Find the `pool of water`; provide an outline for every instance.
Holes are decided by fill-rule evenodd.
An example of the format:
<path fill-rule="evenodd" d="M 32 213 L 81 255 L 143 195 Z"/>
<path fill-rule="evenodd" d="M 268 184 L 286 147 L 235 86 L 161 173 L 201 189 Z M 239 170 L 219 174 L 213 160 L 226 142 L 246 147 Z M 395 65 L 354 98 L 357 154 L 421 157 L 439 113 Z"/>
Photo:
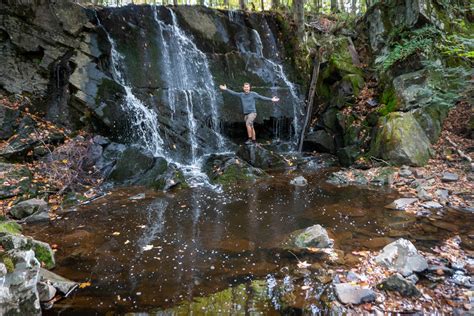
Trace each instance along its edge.
<path fill-rule="evenodd" d="M 398 197 L 396 193 L 381 188 L 337 187 L 324 182 L 330 170 L 320 170 L 310 175 L 304 174 L 310 184 L 304 187 L 296 187 L 288 184 L 297 174 L 281 174 L 254 183 L 238 184 L 218 192 L 205 188 L 193 188 L 164 193 L 136 187 L 117 189 L 89 204 L 63 214 L 55 221 L 27 226 L 25 233 L 56 246 L 57 267 L 54 272 L 78 282 L 91 282 L 90 286 L 78 290 L 68 298 L 57 303 L 48 313 L 53 314 L 69 313 L 142 312 L 172 311 L 176 314 L 185 314 L 194 309 L 208 309 L 198 304 L 205 296 L 213 302 L 231 297 L 229 308 L 243 312 L 259 311 L 265 314 L 278 313 L 280 305 L 272 300 L 271 285 L 275 277 L 284 281 L 288 275 L 287 266 L 296 264 L 294 256 L 280 247 L 281 242 L 293 231 L 317 224 L 324 226 L 335 241 L 335 247 L 346 254 L 359 249 L 379 249 L 391 241 L 403 236 L 413 240 L 418 248 L 425 249 L 454 233 L 453 229 L 466 230 L 461 224 L 452 224 L 450 230 L 433 225 L 433 221 L 417 218 L 404 212 L 387 210 L 382 207 Z M 138 194 L 145 194 L 144 199 L 132 199 Z"/>

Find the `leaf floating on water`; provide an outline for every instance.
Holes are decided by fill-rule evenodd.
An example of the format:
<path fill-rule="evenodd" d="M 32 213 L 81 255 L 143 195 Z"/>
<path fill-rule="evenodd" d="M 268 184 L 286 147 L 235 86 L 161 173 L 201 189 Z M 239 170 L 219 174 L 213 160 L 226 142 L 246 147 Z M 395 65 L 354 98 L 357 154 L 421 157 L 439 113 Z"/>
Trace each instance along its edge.
<path fill-rule="evenodd" d="M 112 236 L 113 235 L 116 236 L 120 235 L 120 232 L 113 232 Z"/>
<path fill-rule="evenodd" d="M 146 225 L 140 225 L 136 227 L 143 229 L 146 228 Z"/>
<path fill-rule="evenodd" d="M 310 286 L 306 285 L 305 285 L 301 287 L 302 290 L 306 290 L 310 289 Z"/>
<path fill-rule="evenodd" d="M 148 251 L 152 249 L 153 249 L 154 246 L 152 245 L 147 245 L 143 247 L 142 246 L 143 251 Z"/>
<path fill-rule="evenodd" d="M 127 239 L 124 243 L 125 245 L 130 243 L 129 239 L 128 241 Z"/>
<path fill-rule="evenodd" d="M 87 281 L 88 282 L 84 282 L 79 285 L 79 288 L 83 289 L 84 288 L 91 286 L 91 282 Z"/>
<path fill-rule="evenodd" d="M 304 262 L 299 261 L 301 262 L 298 262 L 297 266 L 298 268 L 302 268 L 303 269 L 308 267 L 312 265 L 306 262 L 308 261 L 302 261 Z"/>

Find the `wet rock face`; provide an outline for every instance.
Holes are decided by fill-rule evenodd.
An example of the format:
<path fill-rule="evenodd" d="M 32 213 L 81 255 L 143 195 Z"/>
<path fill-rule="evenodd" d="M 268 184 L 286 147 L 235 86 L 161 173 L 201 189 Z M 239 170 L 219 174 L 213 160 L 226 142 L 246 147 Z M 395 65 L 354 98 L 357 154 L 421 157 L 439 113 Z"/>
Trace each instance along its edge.
<path fill-rule="evenodd" d="M 40 213 L 46 211 L 47 211 L 48 207 L 47 202 L 43 200 L 39 199 L 31 199 L 19 203 L 15 205 L 10 209 L 10 213 L 14 218 L 18 219 L 22 219 L 35 213 Z"/>

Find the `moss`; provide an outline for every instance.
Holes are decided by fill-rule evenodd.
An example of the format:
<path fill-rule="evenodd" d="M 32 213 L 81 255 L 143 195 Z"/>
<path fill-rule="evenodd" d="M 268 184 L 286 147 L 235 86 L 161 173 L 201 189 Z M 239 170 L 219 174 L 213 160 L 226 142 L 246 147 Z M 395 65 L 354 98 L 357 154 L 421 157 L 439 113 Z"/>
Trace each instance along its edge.
<path fill-rule="evenodd" d="M 355 97 L 357 97 L 359 94 L 364 85 L 364 78 L 361 76 L 357 74 L 349 74 L 345 76 L 344 75 L 343 80 L 347 81 L 351 83 L 352 90 Z"/>
<path fill-rule="evenodd" d="M 21 232 L 22 226 L 17 223 L 13 221 L 6 221 L 4 222 L 0 222 L 0 232 L 12 234 L 20 234 Z"/>
<path fill-rule="evenodd" d="M 15 269 L 15 265 L 12 259 L 4 254 L 1 259 L 6 268 L 8 273 L 12 273 Z"/>
<path fill-rule="evenodd" d="M 38 243 L 35 243 L 33 247 L 34 253 L 35 251 L 35 256 L 38 260 L 39 261 L 44 264 L 45 268 L 49 269 L 54 268 L 55 264 L 54 258 L 51 251 L 47 247 L 42 245 Z"/>
<path fill-rule="evenodd" d="M 392 88 L 387 88 L 389 89 L 385 89 L 382 95 L 380 102 L 380 103 L 384 105 L 377 111 L 383 116 L 385 116 L 392 112 L 396 111 L 399 107 L 399 100 L 398 100 L 394 89 Z"/>
<path fill-rule="evenodd" d="M 255 179 L 244 170 L 235 165 L 232 165 L 225 169 L 225 171 L 214 180 L 217 183 L 224 185 L 228 185 L 234 183 L 238 181 L 245 181 Z"/>

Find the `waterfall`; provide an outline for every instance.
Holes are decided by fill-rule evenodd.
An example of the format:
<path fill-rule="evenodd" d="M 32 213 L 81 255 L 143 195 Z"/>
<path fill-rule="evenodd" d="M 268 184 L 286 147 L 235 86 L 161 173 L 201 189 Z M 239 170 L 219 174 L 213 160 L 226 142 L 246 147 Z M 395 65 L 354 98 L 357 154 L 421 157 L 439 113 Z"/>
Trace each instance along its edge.
<path fill-rule="evenodd" d="M 252 58 L 263 62 L 264 67 L 248 67 L 248 69 L 260 77 L 266 82 L 272 85 L 271 92 L 278 93 L 278 85 L 285 85 L 290 94 L 293 117 L 293 130 L 290 130 L 292 142 L 295 148 L 298 141 L 298 137 L 301 131 L 300 119 L 303 115 L 302 110 L 303 101 L 298 94 L 297 88 L 288 78 L 285 72 L 282 64 L 275 60 L 265 57 L 263 51 L 263 45 L 261 37 L 259 33 L 256 29 L 251 29 L 251 34 L 254 45 L 250 47 L 243 41 L 236 42 L 239 52 L 248 57 L 247 64 L 250 63 Z M 272 50 L 270 55 L 278 57 L 278 52 L 276 48 L 276 41 L 269 27 L 265 21 L 263 27 L 269 36 Z M 278 119 L 278 111 L 275 107 L 274 114 L 277 121 L 273 126 L 276 139 L 277 141 L 283 133 L 279 130 L 285 125 Z M 229 11 L 228 15 L 230 21 L 244 27 L 243 22 L 239 20 L 239 15 L 235 12 Z"/>
<path fill-rule="evenodd" d="M 147 107 L 133 94 L 132 89 L 127 83 L 122 68 L 122 61 L 124 57 L 118 52 L 116 44 L 105 27 L 101 23 L 96 13 L 98 24 L 104 31 L 111 46 L 111 53 L 112 75 L 114 80 L 124 88 L 126 95 L 125 102 L 121 104 L 123 111 L 130 114 L 129 118 L 132 125 L 132 135 L 139 144 L 156 156 L 163 156 L 164 152 L 164 143 L 159 133 L 159 127 L 157 115 L 153 110 Z"/>
<path fill-rule="evenodd" d="M 191 146 L 191 162 L 194 166 L 198 163 L 197 154 L 199 136 L 199 129 L 195 117 L 195 110 L 205 111 L 205 114 L 210 114 L 210 128 L 213 132 L 218 151 L 225 151 L 225 142 L 223 137 L 220 132 L 219 123 L 219 115 L 217 106 L 218 100 L 217 90 L 211 73 L 206 55 L 196 47 L 193 41 L 179 26 L 176 15 L 170 8 L 166 8 L 171 18 L 171 24 L 167 24 L 158 18 L 157 8 L 153 6 L 153 18 L 156 24 L 158 32 L 158 44 L 160 47 L 160 58 L 159 62 L 167 89 L 165 104 L 166 102 L 174 114 L 176 110 L 177 102 L 183 102 L 186 110 L 189 133 L 189 139 Z M 208 142 L 205 136 L 200 137 Z"/>

